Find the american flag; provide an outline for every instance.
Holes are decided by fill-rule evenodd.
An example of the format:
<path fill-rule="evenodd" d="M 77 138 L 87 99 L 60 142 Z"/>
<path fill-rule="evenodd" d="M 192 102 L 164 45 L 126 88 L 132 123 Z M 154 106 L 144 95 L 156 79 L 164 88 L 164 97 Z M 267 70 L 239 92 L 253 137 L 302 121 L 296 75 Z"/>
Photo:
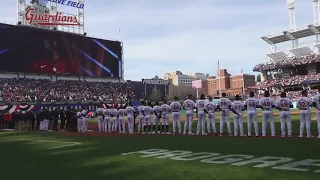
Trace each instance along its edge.
<path fill-rule="evenodd" d="M 219 60 L 218 61 L 217 72 L 217 76 L 220 77 L 220 73 Z"/>

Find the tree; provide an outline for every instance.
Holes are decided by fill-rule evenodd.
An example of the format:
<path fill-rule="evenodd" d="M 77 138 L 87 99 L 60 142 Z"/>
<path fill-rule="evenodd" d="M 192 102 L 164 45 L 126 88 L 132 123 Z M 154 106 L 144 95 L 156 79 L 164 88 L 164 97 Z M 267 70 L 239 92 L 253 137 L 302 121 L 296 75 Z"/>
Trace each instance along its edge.
<path fill-rule="evenodd" d="M 159 101 L 161 98 L 161 94 L 160 90 L 156 89 L 158 88 L 154 88 L 153 87 L 152 92 L 149 98 L 151 101 Z"/>
<path fill-rule="evenodd" d="M 180 100 L 184 100 L 190 93 L 195 99 L 197 96 L 197 91 L 196 89 L 191 87 L 192 86 L 186 86 L 182 85 L 178 86 L 171 85 L 169 86 L 169 90 L 168 97 L 169 95 L 169 100 L 173 100 L 174 96 L 180 97 L 179 98 Z M 204 90 L 202 89 L 198 89 L 199 97 L 202 94 L 204 94 Z"/>

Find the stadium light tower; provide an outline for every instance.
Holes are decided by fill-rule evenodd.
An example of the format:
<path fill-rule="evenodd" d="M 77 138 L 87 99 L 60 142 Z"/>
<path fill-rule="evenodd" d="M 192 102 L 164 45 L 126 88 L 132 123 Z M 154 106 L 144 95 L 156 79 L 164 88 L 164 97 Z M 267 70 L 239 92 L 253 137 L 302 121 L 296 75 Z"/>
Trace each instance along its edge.
<path fill-rule="evenodd" d="M 295 8 L 295 0 L 287 0 L 287 4 L 289 11 L 290 28 L 290 31 L 296 31 L 296 23 Z M 296 47 L 298 44 L 298 40 L 293 40 L 292 43 L 293 47 Z"/>
<path fill-rule="evenodd" d="M 320 17 L 319 8 L 319 0 L 312 0 L 313 2 L 313 12 L 314 20 L 314 24 L 319 24 Z"/>

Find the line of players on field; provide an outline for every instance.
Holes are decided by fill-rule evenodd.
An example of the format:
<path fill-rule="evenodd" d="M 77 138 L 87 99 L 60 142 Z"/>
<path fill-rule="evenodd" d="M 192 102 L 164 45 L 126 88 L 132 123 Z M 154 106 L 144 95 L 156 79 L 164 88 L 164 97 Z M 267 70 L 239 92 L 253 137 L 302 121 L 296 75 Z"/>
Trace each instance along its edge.
<path fill-rule="evenodd" d="M 130 102 L 127 107 L 120 107 L 118 110 L 116 107 L 102 108 L 98 108 L 96 112 L 98 119 L 99 132 L 115 132 L 126 133 L 125 128 L 125 115 L 128 119 L 128 124 L 129 134 L 134 134 L 134 125 L 135 115 L 138 114 L 138 133 L 145 133 L 172 134 L 169 131 L 169 116 L 171 112 L 173 126 L 172 133 L 176 134 L 178 128 L 178 133 L 193 135 L 192 128 L 192 124 L 194 117 L 194 110 L 196 110 L 196 115 L 198 118 L 197 130 L 196 134 L 207 135 L 205 127 L 207 123 L 207 132 L 217 134 L 216 125 L 215 112 L 220 111 L 220 131 L 219 135 L 223 136 L 224 123 L 226 123 L 228 136 L 238 136 L 238 130 L 240 136 L 245 136 L 243 125 L 243 112 L 247 110 L 247 123 L 248 129 L 247 136 L 252 137 L 252 122 L 254 126 L 255 137 L 259 137 L 259 130 L 257 118 L 257 108 L 262 109 L 262 136 L 266 136 L 267 123 L 270 122 L 271 136 L 275 136 L 275 129 L 273 109 L 278 109 L 281 123 L 281 137 L 292 137 L 291 115 L 290 110 L 293 106 L 291 100 L 286 97 L 286 93 L 282 92 L 280 98 L 275 102 L 270 96 L 269 90 L 264 92 L 264 97 L 259 100 L 255 98 L 254 92 L 250 92 L 250 97 L 243 102 L 241 101 L 239 96 L 236 96 L 236 101 L 232 102 L 227 98 L 225 93 L 222 93 L 222 97 L 217 104 L 213 103 L 210 96 L 208 103 L 205 99 L 205 95 L 201 95 L 200 99 L 194 102 L 190 94 L 181 106 L 176 96 L 174 101 L 169 105 L 164 100 L 164 104 L 160 106 L 158 102 L 153 107 L 150 101 L 147 106 L 143 100 L 140 105 L 136 110 Z M 312 137 L 311 132 L 311 114 L 310 107 L 314 106 L 317 110 L 318 131 L 320 139 L 320 94 L 316 95 L 312 100 L 307 97 L 307 91 L 302 91 L 302 97 L 297 100 L 297 108 L 300 109 L 300 133 L 299 137 L 303 137 L 305 127 L 307 132 L 307 137 Z M 180 113 L 183 108 L 186 112 L 186 117 L 183 132 L 182 131 L 180 120 Z M 230 119 L 230 110 L 234 115 L 234 133 L 232 134 Z"/>

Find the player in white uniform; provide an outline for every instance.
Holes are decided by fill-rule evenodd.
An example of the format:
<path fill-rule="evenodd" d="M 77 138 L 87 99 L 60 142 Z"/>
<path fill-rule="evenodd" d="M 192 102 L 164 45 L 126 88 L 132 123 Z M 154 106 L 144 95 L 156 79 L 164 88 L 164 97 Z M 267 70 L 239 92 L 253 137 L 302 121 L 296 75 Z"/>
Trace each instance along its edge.
<path fill-rule="evenodd" d="M 197 100 L 196 105 L 196 111 L 198 119 L 197 129 L 197 133 L 195 134 L 199 135 L 200 131 L 201 128 L 202 134 L 203 135 L 207 135 L 205 131 L 205 115 L 206 117 L 205 110 L 205 106 L 206 102 L 205 100 L 205 96 L 203 93 L 200 97 L 200 100 Z"/>
<path fill-rule="evenodd" d="M 227 127 L 229 136 L 232 136 L 232 134 L 230 120 L 230 110 L 232 110 L 231 107 L 231 101 L 226 97 L 226 93 L 222 93 L 222 97 L 218 103 L 218 107 L 220 110 L 220 136 L 223 136 L 224 124 L 225 122 L 227 125 Z"/>
<path fill-rule="evenodd" d="M 125 122 L 124 118 L 126 113 L 126 111 L 125 111 L 123 106 L 120 106 L 119 110 L 117 112 L 119 124 L 118 122 L 119 130 L 119 132 L 122 133 L 126 133 L 125 130 Z"/>
<path fill-rule="evenodd" d="M 184 129 L 183 134 L 186 134 L 188 127 L 189 129 L 188 134 L 191 135 L 193 135 L 192 130 L 192 125 L 194 114 L 195 103 L 192 99 L 192 95 L 190 94 L 189 93 L 187 100 L 186 99 L 183 103 L 183 107 L 186 111 L 186 117 L 184 125 Z"/>
<path fill-rule="evenodd" d="M 288 98 L 287 99 L 286 94 L 287 93 L 283 92 L 280 94 L 280 98 L 277 100 L 276 104 L 276 108 L 280 111 L 279 115 L 281 124 L 281 137 L 286 137 L 286 124 L 287 126 L 287 131 L 288 137 L 291 137 L 292 135 L 292 130 L 291 117 L 290 108 L 294 108 L 293 107 L 292 101 Z"/>
<path fill-rule="evenodd" d="M 81 132 L 82 128 L 82 115 L 80 111 L 76 113 L 77 119 L 77 126 L 78 132 Z"/>
<path fill-rule="evenodd" d="M 263 110 L 262 115 L 262 136 L 266 136 L 267 123 L 269 120 L 271 132 L 271 136 L 275 136 L 275 128 L 274 119 L 273 108 L 275 108 L 275 103 L 273 99 L 271 98 L 270 97 L 270 93 L 269 91 L 265 91 L 264 93 L 264 97 L 259 101 L 259 107 Z"/>
<path fill-rule="evenodd" d="M 308 93 L 306 90 L 303 90 L 302 93 L 302 97 L 299 98 L 296 103 L 297 103 L 297 108 L 300 109 L 300 133 L 299 137 L 303 137 L 305 127 L 306 127 L 307 135 L 308 138 L 310 138 L 312 137 L 311 132 L 311 115 L 310 106 L 312 106 L 312 101 L 311 99 L 307 97 Z"/>
<path fill-rule="evenodd" d="M 215 120 L 215 116 L 216 106 L 212 101 L 213 100 L 211 96 L 209 96 L 209 103 L 208 101 L 205 105 L 205 112 L 207 115 L 206 120 L 207 118 L 207 127 L 208 133 L 211 133 L 211 126 L 213 131 L 213 132 L 216 136 L 217 135 L 216 128 L 215 124 L 216 124 Z"/>
<path fill-rule="evenodd" d="M 159 102 L 157 101 L 156 100 L 155 105 L 153 108 L 153 113 L 154 115 L 152 123 L 153 125 L 153 134 L 155 134 L 156 126 L 156 124 L 158 129 L 157 134 L 158 134 L 162 133 L 160 132 L 160 128 L 161 124 L 160 126 L 161 113 L 161 109 L 159 105 Z"/>
<path fill-rule="evenodd" d="M 239 114 L 234 114 L 234 136 L 238 136 L 238 129 L 240 129 L 240 136 L 245 136 L 244 132 L 243 123 L 243 114 L 244 106 L 243 102 L 240 101 L 240 96 L 238 95 L 236 95 L 235 98 L 236 101 L 232 103 L 231 108 L 232 109 Z"/>
<path fill-rule="evenodd" d="M 318 138 L 320 138 L 320 89 L 318 89 L 318 94 L 313 97 L 313 105 L 317 110 L 316 114 L 318 129 Z"/>
<path fill-rule="evenodd" d="M 116 105 L 114 104 L 112 107 L 111 111 L 112 123 L 111 121 L 112 125 L 112 132 L 118 132 L 118 118 Z"/>
<path fill-rule="evenodd" d="M 167 100 L 162 101 L 164 102 L 163 106 L 162 104 L 160 108 L 161 108 L 162 122 L 162 134 L 170 134 L 169 129 L 169 114 L 171 111 L 171 107 L 167 104 Z"/>
<path fill-rule="evenodd" d="M 138 114 L 139 118 L 138 129 L 138 133 L 143 132 L 144 132 L 143 123 L 144 125 L 144 114 L 143 110 L 145 106 L 145 101 L 141 101 L 141 105 L 138 107 L 138 111 L 139 115 Z"/>
<path fill-rule="evenodd" d="M 104 110 L 104 116 L 105 128 L 105 132 L 109 132 L 110 134 L 111 130 L 111 116 L 112 112 L 110 108 L 109 110 L 108 106 L 107 109 Z"/>
<path fill-rule="evenodd" d="M 181 104 L 178 101 L 179 98 L 178 97 L 174 97 L 174 101 L 170 104 L 170 107 L 172 112 L 173 128 L 173 135 L 175 135 L 176 131 L 176 125 L 178 125 L 178 129 L 180 135 L 181 133 L 181 129 L 180 116 L 180 112 L 182 108 Z"/>
<path fill-rule="evenodd" d="M 98 108 L 96 111 L 96 115 L 98 118 L 98 126 L 99 132 L 104 132 L 105 130 L 105 123 L 103 115 L 104 111 L 104 109 L 102 108 Z"/>
<path fill-rule="evenodd" d="M 146 128 L 148 127 L 148 134 L 149 134 L 153 133 L 151 131 L 151 116 L 153 111 L 151 110 L 153 110 L 151 106 L 152 106 L 151 102 L 148 102 L 148 106 L 144 106 L 143 110 L 144 118 L 144 124 L 143 122 L 144 128 L 144 132 L 146 132 Z"/>
<path fill-rule="evenodd" d="M 259 103 L 257 99 L 254 97 L 255 95 L 253 91 L 250 92 L 250 97 L 246 99 L 244 103 L 245 109 L 247 109 L 247 118 L 248 124 L 247 122 L 248 128 L 248 136 L 251 137 L 251 127 L 253 121 L 255 132 L 256 137 L 260 136 L 259 135 L 259 130 L 257 118 L 257 113 L 256 109 L 257 109 Z"/>
<path fill-rule="evenodd" d="M 82 117 L 82 121 L 81 132 L 87 132 L 88 130 L 88 111 L 87 110 L 83 110 L 81 111 Z"/>
<path fill-rule="evenodd" d="M 129 103 L 125 110 L 127 115 L 128 121 L 128 128 L 129 134 L 133 134 L 134 132 L 134 116 L 135 110 L 132 106 L 132 102 L 129 102 Z"/>

